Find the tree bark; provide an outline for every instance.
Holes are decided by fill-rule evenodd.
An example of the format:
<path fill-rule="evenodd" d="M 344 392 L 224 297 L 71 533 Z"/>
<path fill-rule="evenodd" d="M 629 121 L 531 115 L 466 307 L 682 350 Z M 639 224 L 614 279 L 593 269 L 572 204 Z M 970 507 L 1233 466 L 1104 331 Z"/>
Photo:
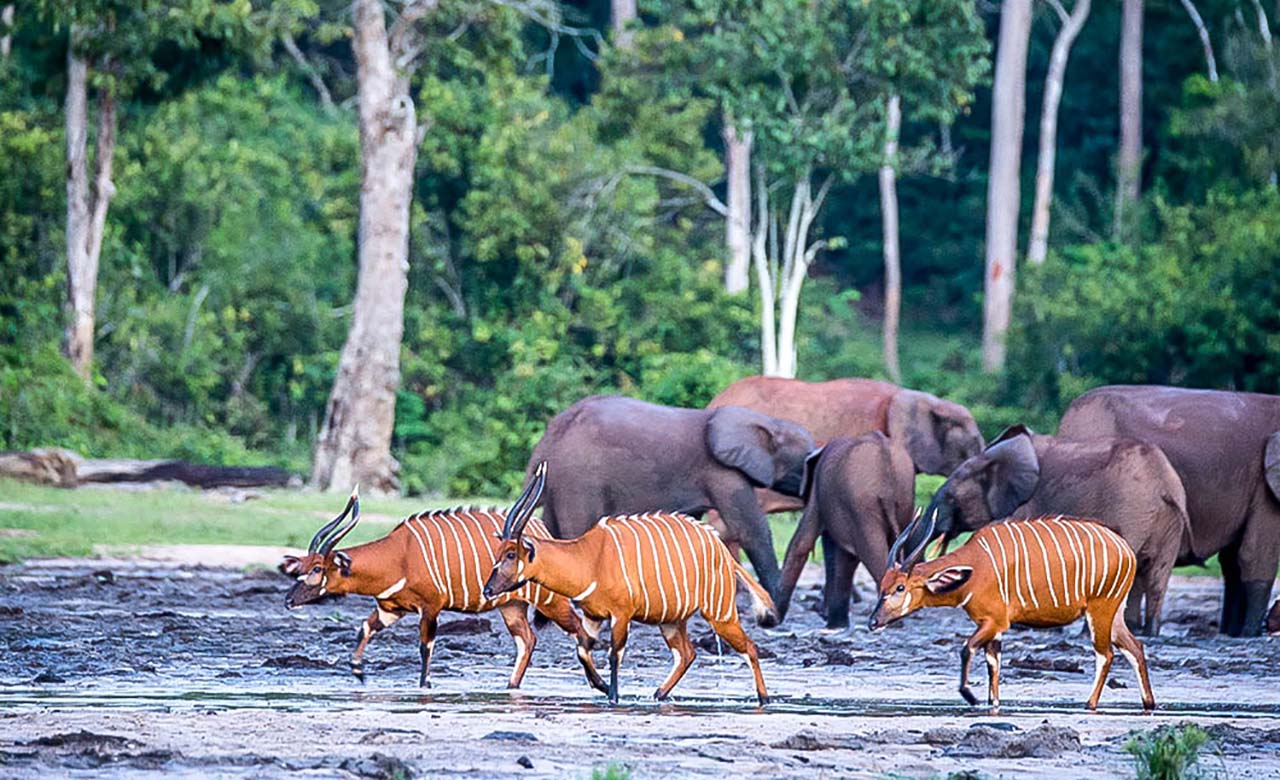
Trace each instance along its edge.
<path fill-rule="evenodd" d="M 626 48 L 630 46 L 634 33 L 627 27 L 637 16 L 637 7 L 636 0 L 611 0 L 611 27 L 614 33 L 614 45 L 620 48 Z"/>
<path fill-rule="evenodd" d="M 757 227 L 752 243 L 753 262 L 756 273 L 761 306 L 761 329 L 762 373 L 767 376 L 776 376 L 778 372 L 777 334 L 775 324 L 775 301 L 774 286 L 768 255 L 768 234 L 771 222 L 768 190 L 765 184 L 763 171 L 757 166 L 756 173 Z"/>
<path fill-rule="evenodd" d="M 986 230 L 983 360 L 985 371 L 994 372 L 1003 368 L 1015 281 L 1020 193 L 1019 182 L 1022 138 L 1025 115 L 1025 87 L 1027 54 L 1031 21 L 1031 0 L 1005 0 L 1002 9 L 992 100 L 992 128 Z"/>
<path fill-rule="evenodd" d="M 89 186 L 87 150 L 88 102 L 88 62 L 77 50 L 77 32 L 73 27 L 68 52 L 67 91 L 64 110 L 67 147 L 67 202 L 66 206 L 67 294 L 69 317 L 64 338 L 66 354 L 77 374 L 87 380 L 91 374 L 94 345 L 96 288 L 105 221 L 109 202 L 114 192 L 111 176 L 116 134 L 116 102 L 110 87 L 105 87 L 99 94 L 97 140 L 93 188 Z"/>
<path fill-rule="evenodd" d="M 1196 29 L 1201 41 L 1206 61 L 1208 76 L 1211 82 L 1216 83 L 1218 79 L 1218 74 L 1214 52 L 1209 31 L 1192 0 L 1181 0 L 1181 4 L 1187 13 Z"/>
<path fill-rule="evenodd" d="M 359 268 L 352 323 L 342 353 L 316 450 L 311 481 L 322 490 L 349 491 L 354 483 L 378 493 L 398 490 L 398 464 L 390 453 L 396 392 L 400 382 L 400 354 L 408 265 L 409 213 L 418 140 L 415 107 L 410 96 L 408 76 L 394 60 L 400 47 L 389 41 L 381 0 L 354 0 L 353 9 L 362 169 L 359 228 Z M 411 11 L 419 17 L 434 3 L 406 6 L 393 38 L 406 33 L 402 27 Z"/>
<path fill-rule="evenodd" d="M 0 59 L 6 59 L 11 55 L 12 37 L 12 32 L 15 14 L 15 6 L 12 2 L 4 6 L 0 11 L 0 27 L 3 27 L 3 33 L 0 37 Z"/>
<path fill-rule="evenodd" d="M 896 190 L 896 171 L 898 144 L 901 120 L 900 97 L 894 94 L 888 101 L 886 123 L 886 138 L 884 148 L 884 162 L 879 172 L 879 178 L 883 235 L 884 281 L 883 349 L 886 372 L 894 383 L 902 382 L 898 351 L 898 334 L 901 300 L 901 274 L 899 242 L 898 200 Z"/>
<path fill-rule="evenodd" d="M 1057 123 L 1065 73 L 1071 49 L 1090 12 L 1091 0 L 1077 0 L 1069 16 L 1061 19 L 1062 25 L 1055 39 L 1045 80 L 1040 126 L 1040 134 L 1034 202 L 1028 254 L 1028 261 L 1037 265 L 1044 262 L 1047 252 L 1055 172 Z"/>
<path fill-rule="evenodd" d="M 1128 224 L 1133 217 L 1133 208 L 1139 199 L 1142 156 L 1142 74 L 1143 0 L 1123 0 L 1120 48 L 1120 95 L 1119 112 L 1120 134 L 1117 164 L 1117 184 L 1115 218 L 1115 235 L 1123 237 L 1129 233 Z"/>
<path fill-rule="evenodd" d="M 751 133 L 738 134 L 731 120 L 726 115 L 723 132 L 727 189 L 726 244 L 728 259 L 725 271 L 725 290 L 731 295 L 745 292 L 748 288 L 751 257 L 751 209 L 750 158 L 753 138 Z"/>

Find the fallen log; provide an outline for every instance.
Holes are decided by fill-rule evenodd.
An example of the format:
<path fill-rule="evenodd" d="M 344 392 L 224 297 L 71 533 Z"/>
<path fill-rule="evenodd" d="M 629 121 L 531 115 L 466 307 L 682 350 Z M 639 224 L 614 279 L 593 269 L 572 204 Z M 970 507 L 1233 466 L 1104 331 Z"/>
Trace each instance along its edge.
<path fill-rule="evenodd" d="M 176 460 L 86 459 L 71 451 L 58 448 L 44 448 L 23 452 L 0 453 L 0 475 L 60 487 L 74 487 L 90 484 L 141 483 L 172 481 L 203 489 L 229 487 L 244 488 L 301 485 L 301 479 L 286 470 L 275 467 L 213 466 Z"/>

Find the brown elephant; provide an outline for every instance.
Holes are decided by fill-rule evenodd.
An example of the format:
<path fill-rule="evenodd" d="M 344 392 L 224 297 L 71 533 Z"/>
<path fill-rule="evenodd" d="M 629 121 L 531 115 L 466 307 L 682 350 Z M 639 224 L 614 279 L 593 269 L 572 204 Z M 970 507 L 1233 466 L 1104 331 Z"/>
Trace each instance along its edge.
<path fill-rule="evenodd" d="M 722 515 L 726 542 L 736 542 L 746 551 L 759 581 L 774 596 L 778 583 L 778 568 L 769 525 L 755 498 L 754 487 L 765 486 L 790 495 L 800 494 L 805 458 L 817 447 L 809 433 L 800 425 L 736 406 L 712 410 L 674 408 L 617 396 L 594 396 L 579 401 L 551 420 L 530 458 L 529 473 L 543 460 L 549 464 L 542 519 L 554 537 L 569 539 L 582 535 L 603 516 L 654 511 L 675 511 L 697 516 L 713 508 Z"/>
<path fill-rule="evenodd" d="M 946 475 L 959 463 L 983 449 L 983 439 L 974 418 L 965 407 L 923 392 L 906 389 L 883 381 L 855 378 L 816 382 L 754 375 L 734 382 L 711 401 L 707 408 L 735 405 L 750 408 L 772 416 L 795 421 L 809 430 L 820 445 L 840 436 L 855 437 L 878 430 L 906 450 L 917 473 Z M 803 501 L 768 490 L 757 490 L 757 496 L 765 512 L 798 511 L 803 507 Z M 823 546 L 827 583 L 844 579 L 832 569 L 839 561 L 838 556 L 826 553 L 833 548 L 824 535 Z M 707 518 L 715 524 L 718 520 L 713 513 Z"/>
<path fill-rule="evenodd" d="M 824 540 L 824 555 L 832 559 L 831 578 L 825 583 L 827 628 L 836 629 L 848 627 L 853 574 L 860 561 L 878 583 L 888 566 L 887 553 L 894 539 L 910 522 L 914 506 L 914 467 L 904 448 L 892 446 L 888 438 L 878 431 L 855 437 L 836 437 L 808 458 L 805 475 L 807 501 L 802 516 L 785 554 L 776 606 L 780 616 L 785 616 L 799 575 L 820 534 Z"/>
<path fill-rule="evenodd" d="M 1121 435 L 1142 440 L 1161 448 L 1178 473 L 1186 490 L 1191 531 L 1190 550 L 1182 562 L 1201 562 L 1217 552 L 1222 566 L 1224 586 L 1220 631 L 1232 636 L 1259 636 L 1280 559 L 1280 396 L 1153 386 L 1106 386 L 1089 391 L 1072 402 L 1060 423 L 1059 436 L 1081 439 Z"/>
<path fill-rule="evenodd" d="M 1035 434 L 1020 424 L 1005 431 L 983 452 L 960 464 L 935 494 L 926 514 L 937 513 L 935 533 L 948 538 L 1008 517 L 1025 518 L 1059 514 L 1096 519 L 1122 536 L 1136 554 L 1138 571 L 1126 607 L 1125 623 L 1153 636 L 1159 633 L 1161 608 L 1175 561 L 1189 548 L 1190 530 L 1186 509 L 1186 493 L 1172 465 L 1158 448 L 1138 440 L 1112 437 L 1081 441 Z M 1038 551 L 1051 558 L 1053 549 Z M 1145 621 L 1142 614 L 1144 596 L 1146 605 Z"/>

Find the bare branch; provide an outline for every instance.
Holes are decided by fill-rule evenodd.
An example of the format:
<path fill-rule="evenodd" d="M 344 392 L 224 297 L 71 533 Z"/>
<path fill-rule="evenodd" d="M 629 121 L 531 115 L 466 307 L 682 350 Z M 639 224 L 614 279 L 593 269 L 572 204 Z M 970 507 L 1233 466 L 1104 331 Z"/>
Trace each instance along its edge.
<path fill-rule="evenodd" d="M 334 104 L 331 94 L 317 70 L 300 49 L 291 33 L 285 32 L 282 37 L 282 43 L 286 51 L 302 70 L 318 94 L 322 104 L 327 110 L 333 110 Z"/>
<path fill-rule="evenodd" d="M 1065 24 L 1069 21 L 1069 15 L 1065 8 L 1059 0 L 1046 0 L 1059 18 L 1060 23 Z"/>
<path fill-rule="evenodd" d="M 652 166 L 627 166 L 623 171 L 628 174 L 647 175 L 663 178 L 680 183 L 693 189 L 701 196 L 704 203 L 718 214 L 725 217 L 729 215 L 728 207 L 718 198 L 710 187 L 698 179 L 679 172 L 668 169 Z"/>
<path fill-rule="evenodd" d="M 1181 0 L 1182 5 L 1196 28 L 1201 41 L 1207 63 L 1208 75 L 1211 82 L 1216 83 L 1218 79 L 1218 74 L 1214 52 L 1209 32 L 1204 22 L 1192 0 Z"/>

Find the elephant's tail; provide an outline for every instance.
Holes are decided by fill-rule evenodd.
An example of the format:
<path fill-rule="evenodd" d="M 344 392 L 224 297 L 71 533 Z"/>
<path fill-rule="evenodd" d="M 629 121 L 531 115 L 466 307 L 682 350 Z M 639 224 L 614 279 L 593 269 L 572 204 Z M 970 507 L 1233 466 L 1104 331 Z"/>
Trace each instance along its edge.
<path fill-rule="evenodd" d="M 753 605 L 753 614 L 758 624 L 765 627 L 772 627 L 778 625 L 780 621 L 779 613 L 770 595 L 747 571 L 739 561 L 733 561 L 737 578 L 747 589 L 752 599 Z"/>

